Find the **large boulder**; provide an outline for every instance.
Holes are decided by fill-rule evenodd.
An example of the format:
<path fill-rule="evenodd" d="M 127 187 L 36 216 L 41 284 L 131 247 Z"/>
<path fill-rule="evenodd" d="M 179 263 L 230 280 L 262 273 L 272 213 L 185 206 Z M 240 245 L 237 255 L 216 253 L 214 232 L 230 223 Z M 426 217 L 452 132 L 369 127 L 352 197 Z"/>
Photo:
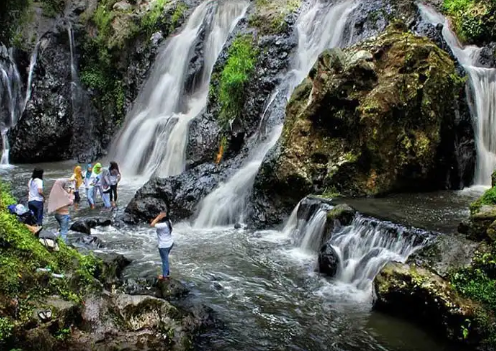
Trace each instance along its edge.
<path fill-rule="evenodd" d="M 91 229 L 101 226 L 108 226 L 112 225 L 113 221 L 111 218 L 103 217 L 92 217 L 88 218 L 83 218 L 74 222 L 71 226 L 70 230 L 90 235 L 91 233 Z"/>
<path fill-rule="evenodd" d="M 435 331 L 450 340 L 473 345 L 479 344 L 487 336 L 485 326 L 480 324 L 479 313 L 482 309 L 482 306 L 470 300 L 460 297 L 448 282 L 429 270 L 411 265 L 396 263 L 389 263 L 379 272 L 374 281 L 375 297 L 374 308 L 383 311 L 399 316 L 410 318 Z"/>
<path fill-rule="evenodd" d="M 343 195 L 377 195 L 399 190 L 444 188 L 454 160 L 454 117 L 458 99 L 464 83 L 456 74 L 455 65 L 449 56 L 428 39 L 414 36 L 398 23 L 379 36 L 343 50 L 337 49 L 325 51 L 320 57 L 307 78 L 295 91 L 287 107 L 285 124 L 280 142 L 266 158 L 255 183 L 256 192 L 263 197 L 265 195 L 276 208 L 290 208 L 308 193 L 316 192 L 339 193 Z"/>

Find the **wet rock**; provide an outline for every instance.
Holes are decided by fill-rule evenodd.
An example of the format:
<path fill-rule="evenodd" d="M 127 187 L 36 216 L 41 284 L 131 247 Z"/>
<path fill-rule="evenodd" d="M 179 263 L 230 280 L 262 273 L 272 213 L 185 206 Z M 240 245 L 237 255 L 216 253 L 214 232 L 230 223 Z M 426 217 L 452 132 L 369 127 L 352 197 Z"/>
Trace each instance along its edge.
<path fill-rule="evenodd" d="M 72 240 L 72 244 L 76 247 L 85 249 L 90 250 L 100 249 L 105 247 L 105 243 L 99 238 L 95 236 L 89 235 L 86 235 L 82 236 L 76 236 L 76 238 Z"/>
<path fill-rule="evenodd" d="M 102 265 L 94 274 L 95 277 L 103 283 L 105 287 L 110 287 L 113 285 L 120 285 L 121 283 L 122 273 L 124 270 L 132 261 L 120 254 L 114 253 L 98 253 L 97 251 L 96 256 L 102 260 Z"/>
<path fill-rule="evenodd" d="M 335 250 L 331 245 L 330 242 L 328 242 L 322 246 L 319 252 L 318 259 L 318 266 L 319 272 L 327 275 L 331 277 L 335 276 L 338 270 L 340 262 L 339 261 L 339 257 Z"/>
<path fill-rule="evenodd" d="M 70 230 L 78 232 L 87 234 L 91 234 L 91 229 L 94 228 L 101 226 L 108 226 L 112 225 L 113 220 L 109 218 L 99 217 L 93 217 L 91 218 L 86 218 L 79 220 L 75 222 L 71 225 Z"/>
<path fill-rule="evenodd" d="M 137 191 L 134 197 L 127 206 L 125 211 L 127 216 L 122 219 L 128 223 L 136 223 L 140 221 L 149 221 L 155 217 L 160 211 L 168 210 L 169 215 L 174 222 L 189 218 L 194 215 L 198 204 L 206 195 L 213 191 L 220 181 L 226 179 L 230 171 L 227 166 L 219 167 L 213 164 L 203 164 L 177 176 L 165 178 L 153 178 Z"/>
<path fill-rule="evenodd" d="M 447 175 L 451 172 L 452 157 L 454 152 L 453 121 L 455 98 L 464 86 L 452 80 L 455 70 L 454 62 L 433 43 L 426 39 L 407 34 L 403 25 L 394 25 L 378 37 L 343 50 L 336 49 L 324 52 L 311 71 L 309 77 L 295 91 L 287 108 L 287 113 L 278 153 L 269 156 L 264 162 L 255 182 L 255 188 L 261 193 L 267 192 L 267 198 L 277 208 L 286 208 L 288 212 L 304 195 L 332 190 L 343 195 L 375 195 L 392 191 L 406 190 L 413 186 L 417 189 L 445 188 Z M 367 50 L 372 56 L 357 53 Z M 441 100 L 454 102 L 448 105 L 441 103 Z"/>
<path fill-rule="evenodd" d="M 424 247 L 411 255 L 408 259 L 409 264 L 415 263 L 415 265 L 428 268 L 442 277 L 446 278 L 452 270 L 469 266 L 472 261 L 472 257 L 480 244 L 467 239 L 464 235 L 456 234 L 438 234 Z"/>
<path fill-rule="evenodd" d="M 485 330 L 479 329 L 477 313 L 482 307 L 474 302 L 460 297 L 453 289 L 450 284 L 439 276 L 426 269 L 399 263 L 389 263 L 381 271 L 374 280 L 375 299 L 374 304 L 375 309 L 415 320 L 425 327 L 445 337 L 450 340 L 472 345 L 477 344 L 485 337 Z M 470 332 L 464 335 L 462 325 L 466 325 L 469 320 Z"/>
<path fill-rule="evenodd" d="M 174 278 L 170 278 L 167 280 L 158 280 L 157 277 L 151 276 L 136 279 L 132 278 L 125 281 L 121 289 L 128 294 L 133 295 L 146 295 L 164 299 L 169 301 L 174 300 L 180 300 L 189 294 L 189 289 L 182 283 Z"/>

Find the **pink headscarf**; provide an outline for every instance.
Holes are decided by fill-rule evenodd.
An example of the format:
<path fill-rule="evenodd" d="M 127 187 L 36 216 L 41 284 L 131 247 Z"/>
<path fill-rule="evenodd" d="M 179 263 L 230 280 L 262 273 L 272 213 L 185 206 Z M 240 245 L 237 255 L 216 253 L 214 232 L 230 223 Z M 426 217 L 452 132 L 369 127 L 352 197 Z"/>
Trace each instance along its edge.
<path fill-rule="evenodd" d="M 48 214 L 52 213 L 61 208 L 70 205 L 72 205 L 73 201 L 72 199 L 72 195 L 68 193 L 65 189 L 67 183 L 67 179 L 59 179 L 55 181 L 55 182 L 51 190 L 48 201 Z"/>

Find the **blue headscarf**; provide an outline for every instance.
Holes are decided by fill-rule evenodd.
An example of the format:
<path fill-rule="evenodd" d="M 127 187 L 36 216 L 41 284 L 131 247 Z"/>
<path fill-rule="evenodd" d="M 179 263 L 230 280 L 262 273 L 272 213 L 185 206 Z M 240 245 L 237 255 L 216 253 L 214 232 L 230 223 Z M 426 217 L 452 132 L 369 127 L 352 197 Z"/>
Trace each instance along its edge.
<path fill-rule="evenodd" d="M 89 163 L 88 162 L 85 176 L 86 179 L 90 179 L 90 178 L 92 174 L 91 167 L 92 169 L 92 165 L 93 164 Z"/>

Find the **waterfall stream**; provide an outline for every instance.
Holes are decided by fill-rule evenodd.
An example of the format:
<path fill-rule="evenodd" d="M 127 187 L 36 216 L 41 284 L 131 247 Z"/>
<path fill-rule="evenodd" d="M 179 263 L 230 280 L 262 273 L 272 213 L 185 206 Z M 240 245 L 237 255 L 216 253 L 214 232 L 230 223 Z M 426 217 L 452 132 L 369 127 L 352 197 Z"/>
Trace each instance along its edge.
<path fill-rule="evenodd" d="M 113 144 L 111 154 L 122 166 L 125 172 L 132 175 L 142 175 L 148 178 L 153 175 L 169 176 L 178 174 L 185 170 L 185 154 L 187 142 L 189 122 L 203 111 L 207 102 L 210 78 L 214 65 L 229 35 L 246 11 L 248 4 L 243 1 L 216 1 L 210 0 L 202 3 L 194 10 L 185 27 L 179 34 L 171 38 L 157 58 L 149 77 L 134 104 L 133 108 L 127 116 L 123 127 Z M 195 52 L 195 47 L 204 36 L 204 40 L 202 53 L 204 62 L 200 77 L 196 79 L 192 91 L 185 96 L 184 85 L 187 79 L 188 67 Z"/>
<path fill-rule="evenodd" d="M 16 124 L 22 113 L 24 106 L 24 102 L 22 92 L 22 83 L 20 75 L 13 56 L 13 51 L 9 50 L 4 60 L 0 59 L 0 106 L 2 106 L 2 110 L 0 110 L 0 132 L 2 140 L 2 153 L 0 165 L 9 165 L 9 148 L 10 148 L 7 134 L 8 130 Z"/>
<path fill-rule="evenodd" d="M 286 101 L 288 101 L 294 89 L 307 75 L 319 56 L 325 49 L 340 46 L 349 16 L 356 6 L 354 1 L 348 0 L 335 4 L 331 4 L 319 1 L 315 1 L 300 17 L 297 22 L 298 38 L 298 46 L 291 68 L 285 77 L 281 80 L 283 85 L 278 88 L 279 93 L 287 92 Z M 252 151 L 245 165 L 229 179 L 210 194 L 200 203 L 198 216 L 194 223 L 195 227 L 211 227 L 230 224 L 243 220 L 247 200 L 251 192 L 255 178 L 266 154 L 276 143 L 282 132 L 282 120 L 272 128 L 259 146 Z M 276 98 L 272 95 L 271 100 Z M 272 105 L 271 101 L 268 106 Z"/>
<path fill-rule="evenodd" d="M 422 4 L 418 4 L 419 9 L 422 16 L 429 23 L 443 25 L 442 34 L 453 53 L 468 75 L 469 79 L 468 83 L 469 101 L 472 116 L 476 147 L 477 159 L 474 180 L 475 185 L 491 186 L 491 174 L 496 168 L 496 69 L 484 68 L 476 66 L 478 57 L 481 49 L 474 46 L 463 46 L 450 28 L 450 24 L 447 18 L 435 11 L 432 7 Z"/>

